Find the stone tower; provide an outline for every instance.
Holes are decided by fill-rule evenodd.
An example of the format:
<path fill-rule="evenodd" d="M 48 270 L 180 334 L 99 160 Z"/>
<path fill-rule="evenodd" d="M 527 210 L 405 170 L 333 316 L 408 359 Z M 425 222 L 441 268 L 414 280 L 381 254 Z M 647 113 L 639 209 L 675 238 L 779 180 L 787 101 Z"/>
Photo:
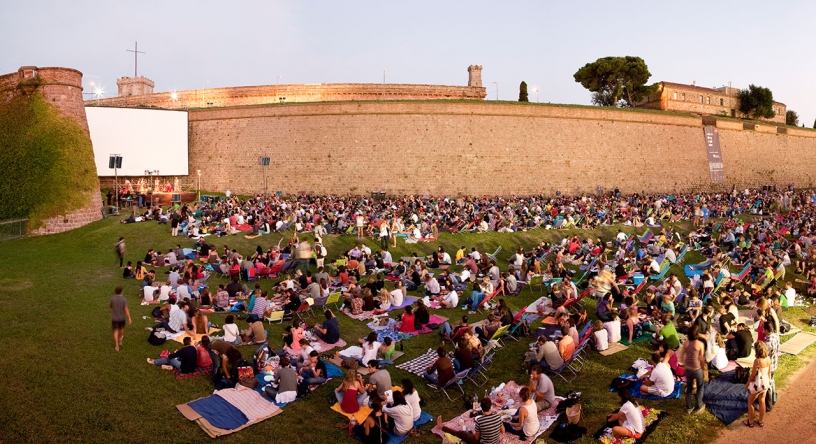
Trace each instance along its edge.
<path fill-rule="evenodd" d="M 118 92 L 118 97 L 137 96 L 153 94 L 154 85 L 153 81 L 143 76 L 135 77 L 129 77 L 125 76 L 117 80 Z"/>
<path fill-rule="evenodd" d="M 482 87 L 482 80 L 481 76 L 482 66 L 480 65 L 470 65 L 468 68 L 469 77 L 468 82 L 468 86 L 473 87 Z"/>

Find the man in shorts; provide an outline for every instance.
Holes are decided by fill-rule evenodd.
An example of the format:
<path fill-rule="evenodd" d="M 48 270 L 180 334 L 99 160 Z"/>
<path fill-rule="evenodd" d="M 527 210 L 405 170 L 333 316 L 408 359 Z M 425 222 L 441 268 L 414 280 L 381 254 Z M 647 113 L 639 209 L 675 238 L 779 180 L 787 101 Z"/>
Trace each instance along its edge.
<path fill-rule="evenodd" d="M 119 285 L 115 290 L 115 295 L 110 299 L 109 307 L 111 310 L 111 317 L 115 346 L 115 350 L 118 352 L 122 344 L 126 319 L 128 324 L 132 324 L 131 316 L 126 299 L 122 294 L 123 289 Z"/>

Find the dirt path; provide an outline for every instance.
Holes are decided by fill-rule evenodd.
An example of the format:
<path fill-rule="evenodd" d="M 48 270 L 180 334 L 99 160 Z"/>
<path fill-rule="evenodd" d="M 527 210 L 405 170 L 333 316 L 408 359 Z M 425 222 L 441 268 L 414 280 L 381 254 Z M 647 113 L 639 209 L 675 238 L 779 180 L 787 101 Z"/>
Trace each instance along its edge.
<path fill-rule="evenodd" d="M 744 416 L 727 427 L 720 435 L 715 444 L 750 443 L 772 443 L 776 444 L 795 443 L 816 443 L 816 411 L 813 407 L 816 393 L 816 361 L 812 361 L 807 368 L 798 373 L 797 377 L 784 392 L 780 393 L 778 402 L 770 413 L 765 415 L 765 424 L 763 428 L 757 426 L 750 428 L 742 424 Z"/>

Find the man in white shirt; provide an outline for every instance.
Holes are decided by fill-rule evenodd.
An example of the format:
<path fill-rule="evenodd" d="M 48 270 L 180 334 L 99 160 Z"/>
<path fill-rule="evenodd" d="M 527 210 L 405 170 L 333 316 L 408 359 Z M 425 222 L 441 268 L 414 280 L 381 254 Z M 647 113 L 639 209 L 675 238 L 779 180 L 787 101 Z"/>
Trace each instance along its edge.
<path fill-rule="evenodd" d="M 649 267 L 649 270 L 651 274 L 659 274 L 660 272 L 660 265 L 653 256 L 651 259 Z"/>
<path fill-rule="evenodd" d="M 672 248 L 667 248 L 664 254 L 665 259 L 669 261 L 669 263 L 674 264 L 677 260 L 676 255 Z"/>
<path fill-rule="evenodd" d="M 181 278 L 181 277 L 178 271 L 174 268 L 170 273 L 168 277 L 168 280 L 170 283 L 171 288 L 175 290 L 178 286 L 178 283 Z"/>
<path fill-rule="evenodd" d="M 148 285 L 148 286 L 143 287 L 143 298 L 142 305 L 145 305 L 153 303 L 158 303 L 158 299 L 156 297 L 159 288 L 152 286 Z"/>
<path fill-rule="evenodd" d="M 391 254 L 388 250 L 384 250 L 382 256 L 383 264 L 387 266 L 388 266 L 392 265 L 393 261 L 393 259 Z"/>
<path fill-rule="evenodd" d="M 440 285 L 438 281 L 434 278 L 429 275 L 426 275 L 425 281 L 426 295 L 431 296 L 438 295 L 440 292 Z"/>
<path fill-rule="evenodd" d="M 454 308 L 458 306 L 459 302 L 459 298 L 457 293 L 453 287 L 450 284 L 448 287 L 448 292 L 445 296 L 438 299 L 442 308 Z"/>
<path fill-rule="evenodd" d="M 652 354 L 653 369 L 642 376 L 643 384 L 640 389 L 641 394 L 657 396 L 663 398 L 669 396 L 674 389 L 674 378 L 671 369 L 668 364 L 661 362 L 661 357 L 657 352 Z"/>
<path fill-rule="evenodd" d="M 172 282 L 168 281 L 160 287 L 159 292 L 159 300 L 162 301 L 166 301 L 169 299 L 172 287 L 171 288 L 171 283 Z"/>

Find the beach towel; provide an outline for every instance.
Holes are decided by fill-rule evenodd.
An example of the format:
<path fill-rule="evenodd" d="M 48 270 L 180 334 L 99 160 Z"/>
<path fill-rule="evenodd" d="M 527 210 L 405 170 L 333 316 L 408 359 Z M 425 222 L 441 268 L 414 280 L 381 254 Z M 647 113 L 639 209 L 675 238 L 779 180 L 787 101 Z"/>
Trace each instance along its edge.
<path fill-rule="evenodd" d="M 337 342 L 333 344 L 328 344 L 321 339 L 317 339 L 316 341 L 309 343 L 318 353 L 322 353 L 326 352 L 335 348 L 341 348 L 346 347 L 347 343 L 341 339 Z"/>
<path fill-rule="evenodd" d="M 641 394 L 640 389 L 643 384 L 643 381 L 638 380 L 636 375 L 630 374 L 625 374 L 618 376 L 621 378 L 632 380 L 633 384 L 629 392 L 636 398 L 651 400 L 678 399 L 682 398 L 684 382 L 680 381 L 675 381 L 674 389 L 667 397 L 661 397 L 653 395 L 648 395 Z M 611 387 L 610 392 L 616 392 L 617 390 Z"/>
<path fill-rule="evenodd" d="M 622 338 L 620 342 L 620 344 L 621 344 L 628 347 L 628 346 L 648 341 L 654 336 L 648 333 L 644 333 L 639 336 L 633 339 L 633 344 L 629 344 L 627 338 Z"/>
<path fill-rule="evenodd" d="M 171 335 L 168 335 L 167 339 L 171 339 L 178 342 L 183 344 L 185 337 L 190 336 L 184 332 L 179 332 Z M 201 341 L 201 338 L 206 334 L 199 334 L 194 338 L 190 337 L 193 339 L 191 344 L 195 344 Z M 207 335 L 211 335 L 221 331 L 221 329 L 215 328 L 211 328 Z"/>
<path fill-rule="evenodd" d="M 404 297 L 403 300 L 402 304 L 398 305 L 392 305 L 388 310 L 389 312 L 404 309 L 404 307 L 411 305 L 413 305 L 420 298 L 412 297 Z"/>
<path fill-rule="evenodd" d="M 360 321 L 366 321 L 378 317 L 374 313 L 374 311 L 364 311 L 356 315 L 352 315 L 350 311 L 346 310 L 342 310 L 342 312 L 351 318 Z"/>

